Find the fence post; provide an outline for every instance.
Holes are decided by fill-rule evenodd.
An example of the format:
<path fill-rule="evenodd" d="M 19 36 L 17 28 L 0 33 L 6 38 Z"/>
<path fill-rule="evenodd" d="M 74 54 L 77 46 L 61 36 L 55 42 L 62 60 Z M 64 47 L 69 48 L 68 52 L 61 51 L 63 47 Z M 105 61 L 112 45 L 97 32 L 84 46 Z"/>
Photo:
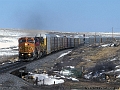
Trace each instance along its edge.
<path fill-rule="evenodd" d="M 38 77 L 36 77 L 35 84 L 38 85 Z"/>
<path fill-rule="evenodd" d="M 43 80 L 43 86 L 44 84 L 44 78 Z"/>

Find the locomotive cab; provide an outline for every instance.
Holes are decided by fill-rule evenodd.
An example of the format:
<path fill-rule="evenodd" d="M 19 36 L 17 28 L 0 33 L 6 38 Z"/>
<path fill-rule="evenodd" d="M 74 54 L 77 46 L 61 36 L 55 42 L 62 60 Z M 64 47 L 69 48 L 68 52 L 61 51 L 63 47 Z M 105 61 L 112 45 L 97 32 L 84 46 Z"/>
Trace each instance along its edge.
<path fill-rule="evenodd" d="M 32 60 L 34 56 L 35 58 L 35 41 L 33 37 L 23 37 L 18 40 L 19 46 L 19 59 L 30 59 L 31 58 Z"/>

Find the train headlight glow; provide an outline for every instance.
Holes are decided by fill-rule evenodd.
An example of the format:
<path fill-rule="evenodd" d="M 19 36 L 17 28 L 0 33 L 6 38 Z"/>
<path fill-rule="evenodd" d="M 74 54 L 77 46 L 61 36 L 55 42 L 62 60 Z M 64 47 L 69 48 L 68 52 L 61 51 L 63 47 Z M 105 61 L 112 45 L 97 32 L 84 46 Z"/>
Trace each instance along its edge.
<path fill-rule="evenodd" d="M 27 54 L 30 56 L 32 54 Z"/>
<path fill-rule="evenodd" d="M 25 47 L 26 46 L 29 44 L 25 43 Z"/>
<path fill-rule="evenodd" d="M 24 55 L 23 53 L 22 56 Z"/>

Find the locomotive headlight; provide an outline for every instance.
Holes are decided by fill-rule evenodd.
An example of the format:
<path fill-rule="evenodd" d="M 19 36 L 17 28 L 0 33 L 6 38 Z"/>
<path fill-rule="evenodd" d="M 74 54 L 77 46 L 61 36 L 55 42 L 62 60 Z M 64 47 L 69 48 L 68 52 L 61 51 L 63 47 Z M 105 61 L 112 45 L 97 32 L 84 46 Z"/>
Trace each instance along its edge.
<path fill-rule="evenodd" d="M 27 54 L 30 56 L 32 54 Z"/>
<path fill-rule="evenodd" d="M 25 54 L 20 54 L 23 56 Z"/>
<path fill-rule="evenodd" d="M 27 43 L 25 43 L 25 46 L 27 46 Z"/>

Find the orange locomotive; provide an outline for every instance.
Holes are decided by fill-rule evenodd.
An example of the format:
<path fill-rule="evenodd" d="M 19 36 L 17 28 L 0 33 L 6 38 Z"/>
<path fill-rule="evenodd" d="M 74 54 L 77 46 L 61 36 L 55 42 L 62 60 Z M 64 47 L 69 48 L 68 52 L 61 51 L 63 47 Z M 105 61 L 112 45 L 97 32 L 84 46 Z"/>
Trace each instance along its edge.
<path fill-rule="evenodd" d="M 26 60 L 24 59 L 28 60 L 26 59 L 31 60 L 36 59 L 40 57 L 41 52 L 40 47 L 40 43 L 42 42 L 42 38 L 38 37 L 21 37 L 21 39 L 20 37 L 18 41 L 19 45 L 19 59 L 23 60 L 21 59 Z"/>

